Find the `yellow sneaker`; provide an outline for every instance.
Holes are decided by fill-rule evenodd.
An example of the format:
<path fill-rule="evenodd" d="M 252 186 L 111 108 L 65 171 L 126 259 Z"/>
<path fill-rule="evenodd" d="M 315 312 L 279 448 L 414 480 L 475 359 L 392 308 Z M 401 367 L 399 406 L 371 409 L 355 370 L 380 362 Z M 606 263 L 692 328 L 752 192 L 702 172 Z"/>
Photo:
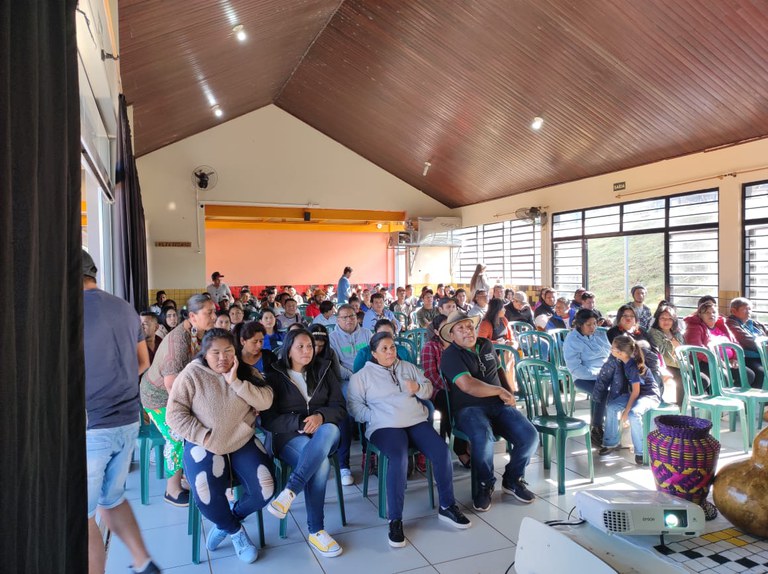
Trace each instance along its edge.
<path fill-rule="evenodd" d="M 292 503 L 296 496 L 294 492 L 286 488 L 281 492 L 271 501 L 267 507 L 268 512 L 280 519 L 285 518 L 289 510 Z"/>
<path fill-rule="evenodd" d="M 342 552 L 342 548 L 324 529 L 314 534 L 309 534 L 309 542 L 323 557 L 334 557 L 339 556 Z"/>

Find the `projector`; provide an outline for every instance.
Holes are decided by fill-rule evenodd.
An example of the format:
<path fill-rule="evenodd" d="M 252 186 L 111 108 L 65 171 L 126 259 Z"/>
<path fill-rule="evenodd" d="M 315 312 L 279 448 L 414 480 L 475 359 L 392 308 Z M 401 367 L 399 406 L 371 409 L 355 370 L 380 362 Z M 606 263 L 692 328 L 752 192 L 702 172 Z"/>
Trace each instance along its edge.
<path fill-rule="evenodd" d="M 577 492 L 575 497 L 577 510 L 581 518 L 600 530 L 610 534 L 637 535 L 659 535 L 666 534 L 675 535 L 698 536 L 704 532 L 705 524 L 704 512 L 700 506 L 669 494 L 655 491 L 639 490 L 595 490 Z"/>

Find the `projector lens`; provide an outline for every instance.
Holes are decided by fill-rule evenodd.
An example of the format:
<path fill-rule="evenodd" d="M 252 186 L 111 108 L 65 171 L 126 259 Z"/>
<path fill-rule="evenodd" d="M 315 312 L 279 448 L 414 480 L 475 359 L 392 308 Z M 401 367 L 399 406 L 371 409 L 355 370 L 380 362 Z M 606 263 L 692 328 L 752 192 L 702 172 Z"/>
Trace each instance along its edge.
<path fill-rule="evenodd" d="M 664 523 L 667 528 L 687 527 L 688 523 L 687 518 L 687 514 L 685 510 L 665 510 L 663 515 Z"/>
<path fill-rule="evenodd" d="M 676 527 L 678 526 L 679 522 L 678 518 L 673 514 L 667 514 L 665 517 L 665 524 L 666 526 L 671 528 Z"/>

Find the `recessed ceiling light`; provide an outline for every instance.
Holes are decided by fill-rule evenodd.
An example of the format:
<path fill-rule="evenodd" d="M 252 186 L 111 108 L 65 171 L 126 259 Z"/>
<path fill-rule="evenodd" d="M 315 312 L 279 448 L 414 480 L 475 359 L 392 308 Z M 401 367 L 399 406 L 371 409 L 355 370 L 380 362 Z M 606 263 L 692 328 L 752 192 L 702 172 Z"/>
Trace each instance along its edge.
<path fill-rule="evenodd" d="M 233 31 L 238 41 L 243 42 L 247 39 L 247 35 L 244 30 L 244 26 L 241 24 L 234 26 Z"/>
<path fill-rule="evenodd" d="M 219 118 L 223 116 L 223 111 L 219 105 L 215 105 L 212 109 L 215 116 Z"/>
<path fill-rule="evenodd" d="M 533 121 L 530 127 L 534 130 L 539 130 L 542 126 L 544 122 L 544 118 L 538 116 L 533 119 Z"/>

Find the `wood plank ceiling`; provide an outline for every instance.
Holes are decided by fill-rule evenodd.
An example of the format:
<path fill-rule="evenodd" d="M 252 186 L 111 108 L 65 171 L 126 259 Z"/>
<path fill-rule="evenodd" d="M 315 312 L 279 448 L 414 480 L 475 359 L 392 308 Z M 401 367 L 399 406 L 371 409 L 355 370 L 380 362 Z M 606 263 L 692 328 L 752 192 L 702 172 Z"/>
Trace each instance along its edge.
<path fill-rule="evenodd" d="M 120 0 L 121 69 L 126 97 L 134 106 L 136 151 L 139 156 L 217 124 L 205 95 L 209 92 L 226 108 L 225 120 L 273 103 L 446 205 L 461 206 L 768 135 L 768 2 L 757 0 L 482 0 L 298 1 Z M 233 41 L 231 27 L 243 22 L 249 39 L 242 46 Z M 546 120 L 540 132 L 529 128 L 535 115 Z M 424 177 L 425 161 L 432 165 Z"/>

